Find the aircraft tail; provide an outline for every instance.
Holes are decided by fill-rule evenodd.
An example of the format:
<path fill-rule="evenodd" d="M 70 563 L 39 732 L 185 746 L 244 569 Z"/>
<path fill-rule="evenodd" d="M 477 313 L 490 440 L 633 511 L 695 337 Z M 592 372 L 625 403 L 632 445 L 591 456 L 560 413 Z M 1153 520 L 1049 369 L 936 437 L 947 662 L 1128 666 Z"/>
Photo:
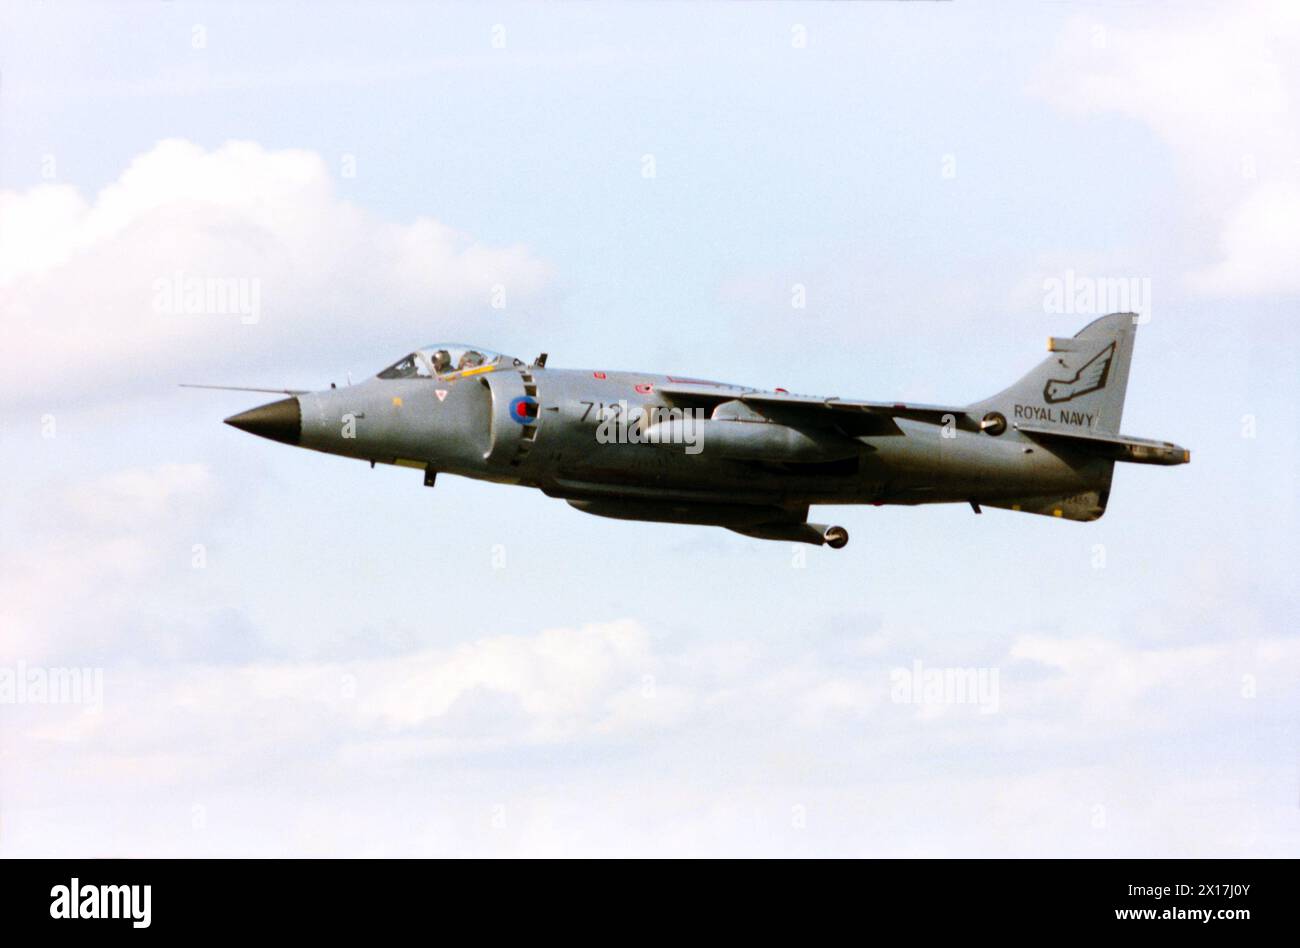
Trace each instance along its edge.
<path fill-rule="evenodd" d="M 1050 355 L 1020 380 L 997 395 L 971 406 L 971 413 L 983 418 L 994 412 L 1004 415 L 1006 425 L 1042 427 L 1110 434 L 1119 432 L 1138 316 L 1131 313 L 1117 313 L 1098 318 L 1070 338 L 1050 338 L 1048 344 Z"/>

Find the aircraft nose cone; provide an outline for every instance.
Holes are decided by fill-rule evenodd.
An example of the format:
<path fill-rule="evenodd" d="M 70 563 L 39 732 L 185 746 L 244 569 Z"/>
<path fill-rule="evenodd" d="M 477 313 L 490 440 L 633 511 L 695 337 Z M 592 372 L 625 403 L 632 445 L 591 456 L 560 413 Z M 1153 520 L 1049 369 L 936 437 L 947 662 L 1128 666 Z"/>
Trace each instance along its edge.
<path fill-rule="evenodd" d="M 287 444 L 296 445 L 300 444 L 301 428 L 301 404 L 295 396 L 286 399 L 260 406 L 225 419 L 225 423 L 249 433 Z"/>

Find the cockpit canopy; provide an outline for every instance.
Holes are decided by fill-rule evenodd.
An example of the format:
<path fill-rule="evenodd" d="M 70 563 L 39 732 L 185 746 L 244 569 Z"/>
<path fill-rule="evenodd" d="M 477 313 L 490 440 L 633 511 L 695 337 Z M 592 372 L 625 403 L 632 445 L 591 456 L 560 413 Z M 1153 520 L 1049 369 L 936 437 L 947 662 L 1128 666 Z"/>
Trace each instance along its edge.
<path fill-rule="evenodd" d="M 503 365 L 521 365 L 520 360 L 484 348 L 454 343 L 435 343 L 412 352 L 377 374 L 379 379 L 434 378 L 447 378 L 492 371 Z"/>

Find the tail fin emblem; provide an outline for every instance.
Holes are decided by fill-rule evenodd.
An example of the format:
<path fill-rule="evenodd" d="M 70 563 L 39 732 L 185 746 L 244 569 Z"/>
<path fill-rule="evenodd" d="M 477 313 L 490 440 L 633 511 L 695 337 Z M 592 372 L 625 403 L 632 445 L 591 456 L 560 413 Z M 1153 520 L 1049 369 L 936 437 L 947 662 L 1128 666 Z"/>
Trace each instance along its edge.
<path fill-rule="evenodd" d="M 1052 404 L 1069 401 L 1105 387 L 1117 344 L 1113 342 L 1102 350 L 1078 370 L 1072 378 L 1063 380 L 1049 380 L 1044 387 L 1043 396 L 1045 401 Z"/>

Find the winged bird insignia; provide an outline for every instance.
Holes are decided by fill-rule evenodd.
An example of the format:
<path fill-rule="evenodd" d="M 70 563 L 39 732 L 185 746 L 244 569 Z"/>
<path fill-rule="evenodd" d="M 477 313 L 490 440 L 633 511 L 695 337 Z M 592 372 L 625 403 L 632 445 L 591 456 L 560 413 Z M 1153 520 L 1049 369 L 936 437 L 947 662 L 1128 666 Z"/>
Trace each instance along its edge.
<path fill-rule="evenodd" d="M 1078 370 L 1072 378 L 1065 380 L 1049 380 L 1044 387 L 1043 397 L 1047 403 L 1060 403 L 1105 388 L 1116 345 L 1113 341 L 1109 346 L 1102 350 Z"/>

